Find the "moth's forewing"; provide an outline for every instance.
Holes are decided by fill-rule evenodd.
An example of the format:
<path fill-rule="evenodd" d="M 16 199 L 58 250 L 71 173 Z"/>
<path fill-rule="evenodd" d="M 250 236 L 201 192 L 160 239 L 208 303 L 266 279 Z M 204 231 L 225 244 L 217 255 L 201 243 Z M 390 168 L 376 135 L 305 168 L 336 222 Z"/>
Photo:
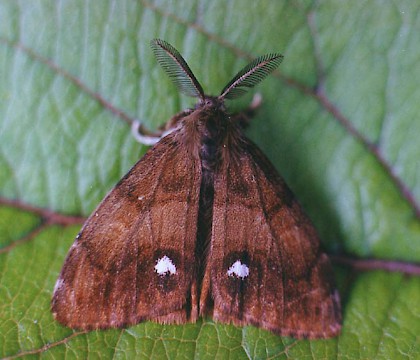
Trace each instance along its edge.
<path fill-rule="evenodd" d="M 315 230 L 288 188 L 268 160 L 257 147 L 248 140 L 239 143 L 240 149 L 222 149 L 230 152 L 222 155 L 221 159 L 230 159 L 221 163 L 220 170 L 215 173 L 212 235 L 205 280 L 207 294 L 202 294 L 202 313 L 211 312 L 211 308 L 204 308 L 209 296 L 213 297 L 214 305 L 212 316 L 217 321 L 246 325 L 250 324 L 264 328 L 284 336 L 315 338 L 331 337 L 337 335 L 340 329 L 340 306 L 338 294 L 331 278 L 332 270 L 326 255 L 319 250 L 319 240 Z"/>
<path fill-rule="evenodd" d="M 196 302 L 195 247 L 201 169 L 198 160 L 188 154 L 185 147 L 179 146 L 178 140 L 179 132 L 174 132 L 163 139 L 144 156 L 115 187 L 88 219 L 70 250 L 55 288 L 52 303 L 52 310 L 57 320 L 70 327 L 84 329 L 120 327 L 149 319 L 178 323 L 197 318 Z"/>

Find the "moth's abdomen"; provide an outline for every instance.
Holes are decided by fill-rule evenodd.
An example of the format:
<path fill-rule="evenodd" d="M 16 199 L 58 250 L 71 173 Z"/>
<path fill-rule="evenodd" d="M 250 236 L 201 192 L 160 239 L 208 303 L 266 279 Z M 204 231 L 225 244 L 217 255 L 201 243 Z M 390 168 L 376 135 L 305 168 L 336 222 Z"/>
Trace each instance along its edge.
<path fill-rule="evenodd" d="M 203 111 L 198 113 L 197 122 L 197 128 L 199 136 L 199 154 L 201 165 L 201 178 L 199 202 L 197 230 L 197 239 L 195 252 L 198 268 L 198 279 L 197 284 L 200 294 L 203 284 L 203 278 L 207 261 L 206 257 L 210 243 L 212 232 L 213 202 L 214 198 L 214 177 L 220 166 L 223 141 L 226 135 L 226 125 L 224 113 L 217 111 L 210 112 Z"/>

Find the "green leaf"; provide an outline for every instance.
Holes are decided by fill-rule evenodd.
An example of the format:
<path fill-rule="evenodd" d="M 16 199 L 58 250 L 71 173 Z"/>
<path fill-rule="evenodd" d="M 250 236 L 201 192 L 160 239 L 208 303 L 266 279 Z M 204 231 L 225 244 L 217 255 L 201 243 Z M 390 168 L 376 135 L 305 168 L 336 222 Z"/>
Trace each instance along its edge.
<path fill-rule="evenodd" d="M 0 1 L 0 357 L 91 358 L 258 358 L 301 359 L 305 358 L 394 359 L 415 359 L 420 357 L 420 277 L 382 271 L 361 272 L 336 266 L 335 271 L 342 297 L 344 321 L 342 335 L 335 339 L 311 341 L 283 338 L 253 327 L 240 328 L 212 323 L 211 318 L 183 326 L 167 326 L 145 323 L 123 330 L 77 332 L 55 323 L 49 309 L 54 284 L 67 252 L 82 223 L 69 215 L 87 216 L 112 187 L 147 149 L 133 141 L 127 121 L 140 118 L 153 129 L 190 104 L 192 100 L 179 94 L 157 64 L 148 45 L 151 38 L 161 37 L 179 49 L 207 93 L 217 94 L 231 77 L 252 58 L 271 52 L 280 52 L 286 56 L 278 71 L 256 88 L 263 96 L 263 105 L 247 134 L 259 144 L 285 178 L 316 225 L 327 250 L 348 255 L 420 263 L 420 190 L 419 101 L 420 65 L 418 59 L 420 5 L 414 2 L 282 1 L 117 1 Z M 249 97 L 228 104 L 234 109 L 244 108 Z"/>

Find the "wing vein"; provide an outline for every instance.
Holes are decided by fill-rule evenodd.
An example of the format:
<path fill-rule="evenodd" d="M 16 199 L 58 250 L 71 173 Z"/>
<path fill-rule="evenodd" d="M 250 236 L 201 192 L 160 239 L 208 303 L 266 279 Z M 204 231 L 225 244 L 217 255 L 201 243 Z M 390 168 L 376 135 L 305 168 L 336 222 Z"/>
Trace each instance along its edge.
<path fill-rule="evenodd" d="M 267 250 L 267 254 L 271 254 L 274 243 L 273 239 L 276 238 L 271 226 L 269 219 L 267 215 L 267 210 L 264 203 L 263 198 L 261 186 L 261 182 L 253 180 L 254 184 L 255 184 L 258 196 L 258 201 L 263 214 L 264 218 L 269 230 L 271 236 L 269 248 Z M 263 171 L 258 168 L 257 162 L 253 159 L 253 155 L 254 154 L 250 153 L 250 158 L 248 159 L 253 169 L 254 174 L 259 177 L 258 170 Z M 285 292 L 284 281 L 283 279 L 282 294 L 283 304 L 285 297 Z M 269 285 L 267 283 L 267 275 L 264 278 L 264 289 L 267 289 Z M 264 263 L 265 271 L 266 275 L 269 271 L 267 262 Z M 282 318 L 285 319 L 284 307 L 282 305 Z M 282 270 L 282 277 L 284 273 Z"/>
<path fill-rule="evenodd" d="M 151 213 L 149 208 L 146 212 L 144 216 L 138 219 L 130 235 L 131 235 L 135 232 L 138 232 L 141 225 L 141 220 L 145 221 L 147 217 L 147 219 L 150 225 L 149 230 L 150 228 L 150 235 L 153 243 L 156 243 L 155 235 L 153 230 Z M 163 173 L 166 164 L 168 160 L 168 156 L 163 156 L 163 153 L 161 157 L 162 161 L 161 160 L 159 175 L 156 182 L 155 181 L 153 189 L 151 192 L 150 203 L 154 202 L 158 188 L 161 183 L 162 176 L 160 175 Z M 137 252 L 135 274 L 135 309 L 137 309 L 139 289 L 138 286 L 138 278 L 139 274 L 138 269 L 138 262 L 141 256 L 140 251 L 140 247 L 137 243 Z M 170 147 L 169 151 L 174 148 Z M 135 314 L 136 317 L 136 311 Z"/>

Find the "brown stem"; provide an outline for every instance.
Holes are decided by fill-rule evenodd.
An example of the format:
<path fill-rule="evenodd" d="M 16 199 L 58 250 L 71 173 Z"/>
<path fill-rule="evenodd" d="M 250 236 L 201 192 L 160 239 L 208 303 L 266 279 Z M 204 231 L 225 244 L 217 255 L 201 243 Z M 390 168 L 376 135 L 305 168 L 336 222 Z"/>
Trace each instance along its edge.
<path fill-rule="evenodd" d="M 0 205 L 8 206 L 19 209 L 25 211 L 33 213 L 39 216 L 43 219 L 45 223 L 50 224 L 56 224 L 66 226 L 77 224 L 83 224 L 87 218 L 79 216 L 64 215 L 47 209 L 37 207 L 27 204 L 15 199 L 9 199 L 0 197 Z"/>
<path fill-rule="evenodd" d="M 364 271 L 379 270 L 383 270 L 391 272 L 401 272 L 408 275 L 420 275 L 420 264 L 404 262 L 388 260 L 372 259 L 358 259 L 344 256 L 334 255 L 330 255 L 331 262 L 341 265 L 346 265 L 351 267 L 356 270 Z"/>

